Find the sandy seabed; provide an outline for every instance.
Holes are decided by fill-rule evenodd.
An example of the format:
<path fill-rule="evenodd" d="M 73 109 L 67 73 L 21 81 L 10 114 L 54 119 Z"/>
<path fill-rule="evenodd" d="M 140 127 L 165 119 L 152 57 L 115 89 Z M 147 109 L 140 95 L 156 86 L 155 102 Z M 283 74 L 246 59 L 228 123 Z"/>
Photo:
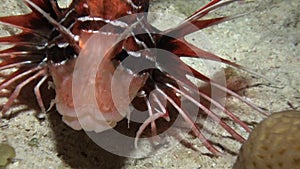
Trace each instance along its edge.
<path fill-rule="evenodd" d="M 187 37 L 191 42 L 199 46 L 207 49 L 220 56 L 250 68 L 272 80 L 272 84 L 260 78 L 255 78 L 250 74 L 237 70 L 238 75 L 247 78 L 249 82 L 248 86 L 241 94 L 257 105 L 271 112 L 275 112 L 300 108 L 300 2 L 296 0 L 259 0 L 255 1 L 249 0 L 244 2 L 239 2 L 217 11 L 215 15 L 220 16 L 248 12 L 246 15 L 237 19 L 208 28 L 200 33 L 196 33 Z M 61 118 L 55 110 L 51 111 L 45 120 L 40 121 L 34 116 L 36 105 L 33 95 L 25 95 L 19 100 L 26 100 L 26 104 L 15 109 L 20 113 L 9 120 L 1 119 L 1 125 L 0 142 L 8 142 L 16 149 L 16 159 L 6 167 L 10 169 L 25 169 L 29 168 L 36 169 L 40 168 L 67 169 L 71 168 L 102 169 L 148 169 L 152 168 L 181 169 L 212 169 L 231 168 L 236 158 L 235 154 L 241 145 L 232 139 L 221 129 L 214 130 L 216 140 L 229 150 L 222 157 L 212 157 L 202 154 L 208 152 L 196 138 L 190 136 L 186 138 L 201 151 L 196 151 L 179 143 L 170 151 L 147 158 L 135 159 L 121 157 L 110 153 L 93 143 L 83 131 L 78 132 L 71 129 L 62 122 Z M 151 11 L 172 15 L 183 18 L 194 11 L 208 1 L 192 0 L 188 1 L 176 0 L 154 0 L 151 7 Z M 234 112 L 243 120 L 252 124 L 259 122 L 263 117 L 258 113 L 244 105 L 236 99 L 229 97 L 227 101 L 227 108 Z M 0 16 L 20 14 L 26 10 L 19 0 L 0 0 Z M 153 24 L 164 28 L 174 24 L 180 20 L 154 20 Z M 6 26 L 0 26 L 0 36 L 7 36 L 14 30 Z M 189 63 L 199 69 L 203 68 L 203 63 L 196 60 L 188 60 Z M 234 126 L 242 135 L 247 136 L 238 126 Z"/>

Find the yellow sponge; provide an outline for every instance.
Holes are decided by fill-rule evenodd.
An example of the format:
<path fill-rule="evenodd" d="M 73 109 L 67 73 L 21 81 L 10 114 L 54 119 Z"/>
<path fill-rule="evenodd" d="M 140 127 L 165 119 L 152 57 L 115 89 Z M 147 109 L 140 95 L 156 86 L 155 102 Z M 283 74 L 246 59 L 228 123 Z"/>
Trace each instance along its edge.
<path fill-rule="evenodd" d="M 237 160 L 234 165 L 233 169 L 300 169 L 300 111 L 285 111 L 283 112 L 274 113 L 264 120 L 253 130 L 248 139 L 243 145 L 241 149 Z"/>

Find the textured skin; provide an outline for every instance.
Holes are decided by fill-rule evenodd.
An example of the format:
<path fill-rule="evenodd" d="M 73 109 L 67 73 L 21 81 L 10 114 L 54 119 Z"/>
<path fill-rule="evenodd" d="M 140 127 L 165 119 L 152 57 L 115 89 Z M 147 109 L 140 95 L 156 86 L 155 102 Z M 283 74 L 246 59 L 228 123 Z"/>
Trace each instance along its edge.
<path fill-rule="evenodd" d="M 300 111 L 286 111 L 273 114 L 265 120 L 260 123 L 253 131 L 250 135 L 248 140 L 244 143 L 242 147 L 237 161 L 234 166 L 234 169 L 300 169 Z"/>
<path fill-rule="evenodd" d="M 179 113 L 191 128 L 193 132 L 210 152 L 216 155 L 222 154 L 205 138 L 198 126 L 191 118 L 192 112 L 181 109 L 181 98 L 185 98 L 204 112 L 213 119 L 219 122 L 221 126 L 239 142 L 243 142 L 244 138 L 214 112 L 208 109 L 194 98 L 194 94 L 203 94 L 207 101 L 224 110 L 226 114 L 248 132 L 250 128 L 231 112 L 200 90 L 190 81 L 189 76 L 204 81 L 209 85 L 213 85 L 224 92 L 229 93 L 259 112 L 264 111 L 224 86 L 218 85 L 208 77 L 183 62 L 179 57 L 186 57 L 212 60 L 230 65 L 243 70 L 249 70 L 244 67 L 199 48 L 186 41 L 185 36 L 210 26 L 233 19 L 235 17 L 222 16 L 208 19 L 203 17 L 213 10 L 239 0 L 224 1 L 220 0 L 212 0 L 176 26 L 165 30 L 158 30 L 147 21 L 147 13 L 139 13 L 148 11 L 149 0 L 75 0 L 65 9 L 60 8 L 55 0 L 23 0 L 32 11 L 30 14 L 0 17 L 0 23 L 21 29 L 22 33 L 6 37 L 0 38 L 0 43 L 14 45 L 10 48 L 0 52 L 0 56 L 4 59 L 0 64 L 0 70 L 11 68 L 20 68 L 0 82 L 0 90 L 6 89 L 15 82 L 19 82 L 2 108 L 2 116 L 9 116 L 5 112 L 9 109 L 24 87 L 31 82 L 38 81 L 33 90 L 44 117 L 46 109 L 39 89 L 41 85 L 52 79 L 54 83 L 56 95 L 55 101 L 57 110 L 63 115 L 63 121 L 72 128 L 78 130 L 82 128 L 89 131 L 100 132 L 111 128 L 128 113 L 129 102 L 132 102 L 134 107 L 143 109 L 151 122 L 152 133 L 156 130 L 155 119 L 160 118 L 174 118 Z M 75 67 L 72 74 L 72 62 L 82 63 L 78 61 L 84 51 L 93 53 L 85 58 L 83 63 L 99 63 L 95 59 L 100 57 L 87 57 L 90 56 L 104 56 L 103 61 L 99 66 L 100 70 L 90 71 L 97 72 L 96 78 L 83 75 Z M 160 106 L 158 111 L 150 104 L 150 99 L 154 90 L 158 90 L 157 97 L 163 97 L 155 101 L 160 103 L 162 99 L 169 101 L 170 105 Z M 98 38 L 98 43 L 91 45 L 87 44 L 87 40 L 97 34 L 104 34 Z M 125 97 L 112 97 L 112 94 L 129 93 L 130 99 L 122 99 Z M 134 81 L 129 85 L 129 90 L 121 92 L 126 81 L 130 81 L 132 76 Z M 85 72 L 87 68 L 96 69 L 95 65 L 88 64 L 79 68 Z M 121 89 L 112 91 L 110 85 L 114 79 L 119 83 L 115 89 Z M 112 78 L 113 73 L 118 68 L 122 68 L 118 78 Z M 80 110 L 75 111 L 72 103 L 80 105 Z M 156 67 L 149 68 L 140 63 L 147 63 Z M 123 39 L 115 45 L 115 38 Z M 80 86 L 82 90 L 75 90 L 73 86 Z M 117 104 L 113 104 L 112 98 L 117 98 Z M 100 45 L 92 50 L 92 45 Z M 76 83 L 75 77 L 82 83 Z M 167 52 L 159 53 L 156 49 Z M 138 90 L 143 95 L 137 95 Z M 72 96 L 79 93 L 84 95 Z M 155 115 L 151 112 L 161 113 Z M 94 51 L 101 48 L 100 52 Z M 87 82 L 88 86 L 82 86 Z M 181 85 L 185 90 L 181 91 Z M 147 121 L 142 124 L 148 125 Z M 142 132 L 143 128 L 138 132 Z"/>

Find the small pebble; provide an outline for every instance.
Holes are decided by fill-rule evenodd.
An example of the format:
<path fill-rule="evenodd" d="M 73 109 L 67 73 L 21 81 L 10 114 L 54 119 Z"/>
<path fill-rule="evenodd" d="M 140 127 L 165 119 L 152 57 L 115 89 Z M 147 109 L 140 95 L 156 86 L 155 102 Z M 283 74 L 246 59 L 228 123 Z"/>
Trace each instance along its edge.
<path fill-rule="evenodd" d="M 0 167 L 3 167 L 7 165 L 10 161 L 10 160 L 16 156 L 14 148 L 8 144 L 4 143 L 0 143 Z"/>

